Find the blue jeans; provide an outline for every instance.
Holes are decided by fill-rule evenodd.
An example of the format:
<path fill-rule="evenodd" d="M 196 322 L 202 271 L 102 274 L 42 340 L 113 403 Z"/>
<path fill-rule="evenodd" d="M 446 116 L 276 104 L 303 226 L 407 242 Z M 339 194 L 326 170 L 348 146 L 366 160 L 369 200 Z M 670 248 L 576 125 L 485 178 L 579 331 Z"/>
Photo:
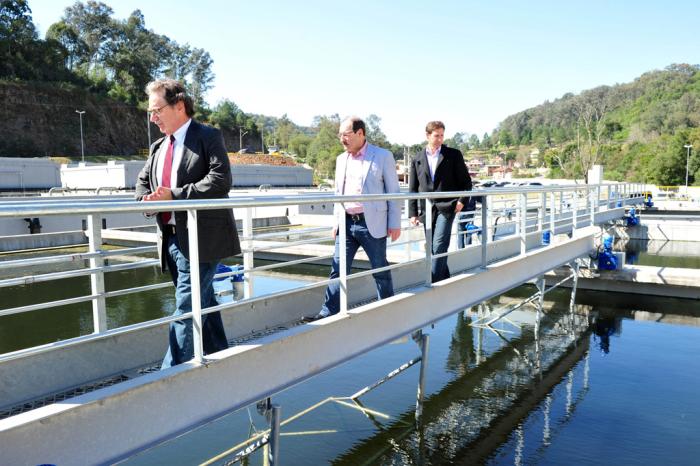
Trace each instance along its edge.
<path fill-rule="evenodd" d="M 440 254 L 448 251 L 450 243 L 452 224 L 455 218 L 455 211 L 448 214 L 434 210 L 433 221 L 432 250 L 433 254 Z M 447 257 L 441 257 L 432 261 L 431 271 L 433 283 L 450 277 Z"/>
<path fill-rule="evenodd" d="M 166 259 L 175 288 L 175 310 L 173 315 L 180 315 L 191 311 L 191 285 L 190 262 L 181 251 L 175 235 L 168 235 L 167 240 L 168 247 Z M 170 322 L 169 337 L 169 346 L 161 366 L 161 370 L 193 359 L 194 350 L 191 318 L 181 321 Z M 228 345 L 221 316 L 219 312 L 202 315 L 203 350 L 205 354 L 211 353 L 226 349 Z M 216 262 L 199 264 L 200 277 L 201 305 L 202 309 L 216 305 L 216 301 L 213 286 L 213 279 L 217 266 Z"/>
<path fill-rule="evenodd" d="M 461 211 L 457 217 L 458 223 L 457 227 L 458 235 L 458 248 L 461 249 L 465 248 L 467 245 L 471 245 L 472 241 L 472 236 L 477 233 L 471 232 L 468 227 L 474 225 L 474 219 L 475 211 L 471 210 L 472 211 Z"/>
<path fill-rule="evenodd" d="M 387 266 L 388 262 L 386 258 L 386 237 L 376 238 L 371 235 L 366 225 L 364 217 L 357 221 L 353 221 L 350 217 L 346 217 L 346 239 L 345 252 L 347 260 L 347 271 L 349 275 L 353 260 L 360 246 L 363 248 L 370 261 L 372 268 L 377 268 Z M 330 315 L 337 314 L 340 309 L 340 283 L 336 281 L 329 284 L 326 290 L 324 303 L 321 310 L 321 315 Z M 386 298 L 394 295 L 391 271 L 383 271 L 373 274 L 377 289 L 378 299 Z M 337 235 L 335 243 L 335 251 L 330 276 L 331 280 L 339 277 L 339 235 Z"/>

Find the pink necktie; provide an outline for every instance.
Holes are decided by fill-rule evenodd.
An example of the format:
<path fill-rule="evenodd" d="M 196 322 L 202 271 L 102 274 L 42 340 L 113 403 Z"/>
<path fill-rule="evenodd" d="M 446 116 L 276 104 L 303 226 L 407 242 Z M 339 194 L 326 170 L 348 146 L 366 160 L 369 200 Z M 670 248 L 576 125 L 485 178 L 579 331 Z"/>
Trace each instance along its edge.
<path fill-rule="evenodd" d="M 171 187 L 171 175 L 173 160 L 173 154 L 175 137 L 171 135 L 170 138 L 170 142 L 167 150 L 163 167 L 162 180 L 161 186 L 166 187 Z M 168 223 L 172 216 L 171 212 L 161 212 L 161 219 L 164 225 Z"/>

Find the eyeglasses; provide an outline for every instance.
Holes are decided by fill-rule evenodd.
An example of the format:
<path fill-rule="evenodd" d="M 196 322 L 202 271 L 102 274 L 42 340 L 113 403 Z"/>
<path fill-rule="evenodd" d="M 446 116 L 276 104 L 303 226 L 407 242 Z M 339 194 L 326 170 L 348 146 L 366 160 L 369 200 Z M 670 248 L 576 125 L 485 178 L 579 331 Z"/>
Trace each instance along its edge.
<path fill-rule="evenodd" d="M 154 109 L 147 109 L 147 111 L 149 114 L 153 114 L 157 116 L 160 116 L 162 109 L 169 105 L 168 103 L 167 103 L 162 106 Z"/>
<path fill-rule="evenodd" d="M 341 139 L 345 136 L 349 136 L 348 137 L 352 134 L 356 133 L 356 131 L 350 130 L 346 130 L 348 131 L 338 133 L 338 138 Z"/>

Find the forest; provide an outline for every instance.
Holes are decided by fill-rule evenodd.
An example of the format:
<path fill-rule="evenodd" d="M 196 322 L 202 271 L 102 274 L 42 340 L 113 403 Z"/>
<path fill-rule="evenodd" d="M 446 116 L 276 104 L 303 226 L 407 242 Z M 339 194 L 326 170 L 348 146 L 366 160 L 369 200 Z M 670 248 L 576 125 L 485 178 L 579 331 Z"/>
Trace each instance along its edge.
<path fill-rule="evenodd" d="M 336 137 L 340 115 L 318 115 L 309 127 L 297 125 L 285 115 L 279 118 L 245 112 L 228 98 L 211 105 L 204 99 L 215 77 L 212 71 L 213 59 L 206 50 L 179 43 L 147 28 L 143 14 L 137 9 L 125 19 L 116 19 L 111 7 L 98 1 L 77 2 L 66 8 L 60 20 L 49 27 L 44 38 L 38 37 L 28 0 L 0 0 L 0 84 L 33 83 L 73 92 L 78 90 L 100 98 L 107 113 L 117 104 L 145 111 L 144 85 L 155 78 L 167 76 L 184 81 L 195 101 L 197 119 L 223 129 L 229 150 L 261 150 L 263 146 L 276 146 L 312 166 L 320 177 L 332 175 L 336 156 L 343 150 Z M 700 157 L 685 147 L 700 148 L 700 69 L 699 65 L 673 64 L 661 70 L 651 70 L 629 83 L 600 86 L 577 94 L 570 93 L 506 117 L 492 132 L 481 136 L 457 131 L 445 144 L 461 149 L 466 158 L 480 157 L 487 160 L 500 155 L 505 161 L 518 160 L 523 173 L 529 168 L 548 167 L 550 177 L 585 179 L 587 171 L 594 164 L 604 164 L 607 179 L 650 182 L 663 185 L 684 184 L 687 156 L 691 183 L 700 182 Z M 423 141 L 407 146 L 390 142 L 381 129 L 381 118 L 374 114 L 365 115 L 370 142 L 391 150 L 397 160 L 420 149 Z M 528 155 L 537 148 L 541 157 L 535 161 Z"/>

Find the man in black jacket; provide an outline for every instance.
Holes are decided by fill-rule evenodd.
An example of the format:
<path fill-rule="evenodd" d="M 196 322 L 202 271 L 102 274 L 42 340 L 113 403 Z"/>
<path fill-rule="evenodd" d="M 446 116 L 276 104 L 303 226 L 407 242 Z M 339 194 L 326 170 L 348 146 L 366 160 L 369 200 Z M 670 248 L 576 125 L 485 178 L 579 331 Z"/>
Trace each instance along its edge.
<path fill-rule="evenodd" d="M 146 89 L 149 99 L 150 121 L 156 124 L 165 136 L 151 145 L 149 157 L 136 182 L 136 199 L 142 201 L 161 201 L 227 198 L 232 182 L 231 169 L 221 133 L 217 129 L 198 123 L 191 118 L 194 113 L 193 102 L 182 84 L 174 80 L 164 79 L 149 83 Z M 241 253 L 232 209 L 198 211 L 197 220 L 201 305 L 202 309 L 216 305 L 213 287 L 213 278 L 220 259 Z M 192 305 L 187 216 L 186 211 L 160 212 L 157 216 L 158 231 L 157 244 L 161 267 L 169 270 L 175 287 L 175 316 L 192 311 Z M 168 368 L 193 358 L 192 319 L 170 323 L 169 346 L 161 367 Z M 220 312 L 202 315 L 203 350 L 205 355 L 228 348 Z"/>
<path fill-rule="evenodd" d="M 462 155 L 460 151 L 443 145 L 445 126 L 441 121 L 431 121 L 426 126 L 427 146 L 412 159 L 409 180 L 409 192 L 436 192 L 469 191 L 472 187 L 472 182 Z M 452 224 L 456 215 L 469 203 L 469 196 L 462 196 L 458 198 L 442 198 L 433 200 L 432 219 L 432 254 L 440 254 L 446 252 L 450 243 Z M 409 215 L 411 224 L 425 223 L 425 201 L 409 200 Z M 432 267 L 432 281 L 435 282 L 450 277 L 446 256 L 433 260 Z"/>

